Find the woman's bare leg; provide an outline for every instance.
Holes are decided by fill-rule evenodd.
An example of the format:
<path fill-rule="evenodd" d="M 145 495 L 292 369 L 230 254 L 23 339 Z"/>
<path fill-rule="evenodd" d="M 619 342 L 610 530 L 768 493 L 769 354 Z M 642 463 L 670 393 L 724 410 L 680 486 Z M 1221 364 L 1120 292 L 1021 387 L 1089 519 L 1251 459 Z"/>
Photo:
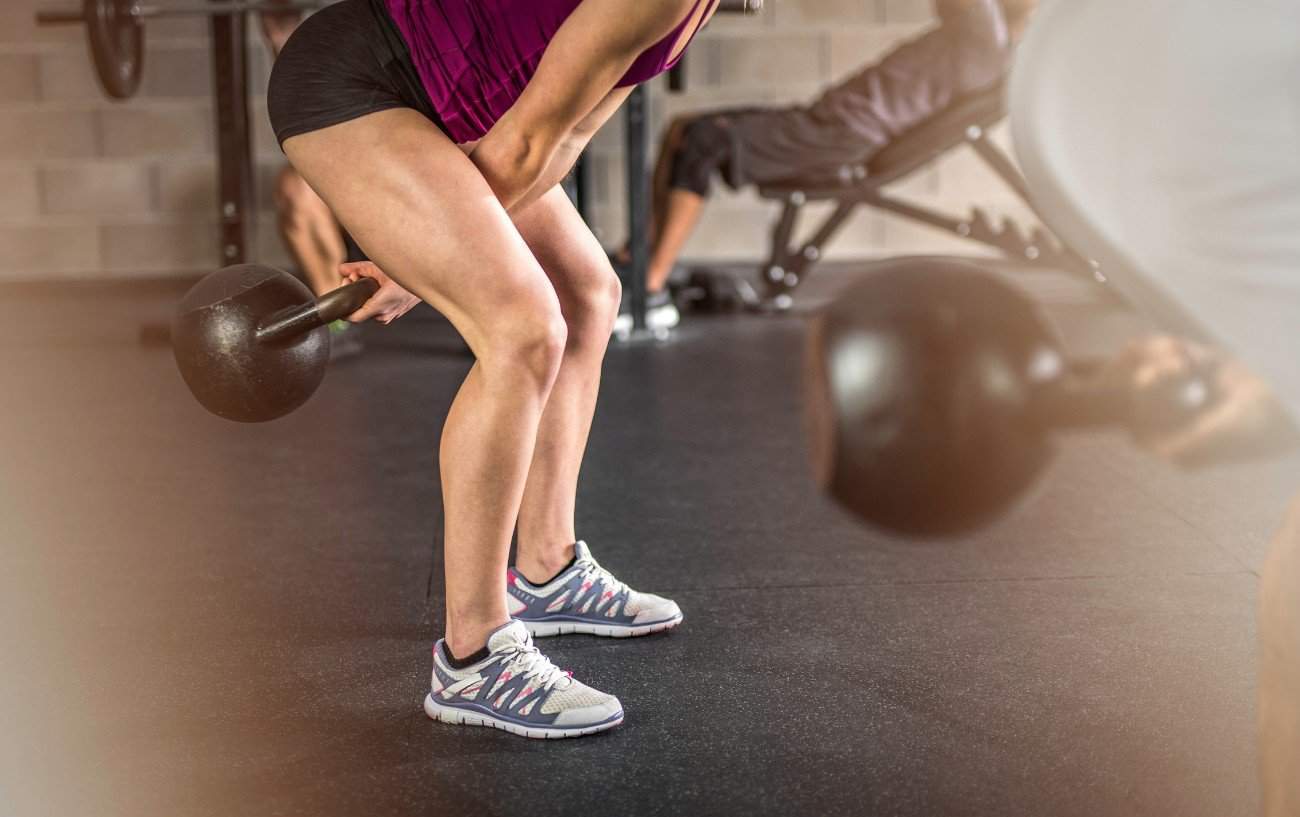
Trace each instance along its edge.
<path fill-rule="evenodd" d="M 1300 497 L 1297 497 L 1282 528 L 1275 537 L 1262 575 L 1259 632 L 1259 748 L 1264 816 L 1269 817 L 1293 817 L 1300 814 Z"/>
<path fill-rule="evenodd" d="M 440 457 L 445 514 L 445 557 L 447 585 L 447 642 L 454 654 L 464 657 L 483 647 L 488 633 L 509 620 L 504 585 L 508 551 L 542 414 L 565 352 L 566 330 L 556 293 L 536 259 L 474 165 L 440 130 L 413 110 L 397 108 L 287 140 L 284 146 L 289 159 L 381 269 L 444 314 L 462 335 L 478 359 L 457 394 L 443 429 Z"/>
<path fill-rule="evenodd" d="M 514 219 L 518 229 L 554 286 L 567 327 L 567 340 L 560 368 L 543 414 L 519 514 L 517 567 L 529 581 L 543 582 L 562 569 L 573 556 L 575 504 L 579 472 L 596 404 L 604 355 L 620 304 L 620 283 L 599 243 L 562 190 L 555 187 Z"/>

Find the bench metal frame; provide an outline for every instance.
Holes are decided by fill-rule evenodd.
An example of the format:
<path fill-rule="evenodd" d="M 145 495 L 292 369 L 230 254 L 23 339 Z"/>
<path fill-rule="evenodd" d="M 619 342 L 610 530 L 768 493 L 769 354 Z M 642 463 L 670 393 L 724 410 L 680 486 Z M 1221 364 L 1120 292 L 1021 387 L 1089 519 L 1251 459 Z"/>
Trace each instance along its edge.
<path fill-rule="evenodd" d="M 1062 271 L 1098 282 L 1106 281 L 1097 264 L 1072 249 L 1041 225 L 1028 231 L 1008 217 L 996 226 L 985 211 L 975 206 L 964 219 L 884 193 L 883 187 L 916 172 L 960 145 L 969 145 L 983 161 L 1021 200 L 1034 210 L 1023 176 L 1008 156 L 989 139 L 988 130 L 1006 117 L 1005 91 L 1001 86 L 961 100 L 902 136 L 863 165 L 841 167 L 838 180 L 808 184 L 760 185 L 761 197 L 782 201 L 782 210 L 772 230 L 768 256 L 759 273 L 763 286 L 760 307 L 783 310 L 792 304 L 791 294 L 811 273 L 826 247 L 858 207 L 864 206 L 894 214 L 999 251 L 1006 258 L 1037 267 Z M 835 201 L 835 207 L 805 242 L 792 243 L 804 205 L 811 201 Z"/>

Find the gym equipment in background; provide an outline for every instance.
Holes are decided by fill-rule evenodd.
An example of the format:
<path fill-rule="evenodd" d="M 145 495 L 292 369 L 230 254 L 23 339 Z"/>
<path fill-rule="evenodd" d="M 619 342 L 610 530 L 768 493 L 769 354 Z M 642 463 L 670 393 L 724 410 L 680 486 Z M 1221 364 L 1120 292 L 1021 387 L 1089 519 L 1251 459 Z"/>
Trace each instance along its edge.
<path fill-rule="evenodd" d="M 252 12 L 286 12 L 313 9 L 326 5 L 325 0 L 215 0 L 208 2 L 201 0 L 156 4 L 130 0 L 85 0 L 80 11 L 40 11 L 35 15 L 38 25 L 86 24 L 89 48 L 99 81 L 105 93 L 113 99 L 128 99 L 137 94 L 142 76 L 145 51 L 145 33 L 143 24 L 147 19 L 183 16 L 227 17 Z"/>
<path fill-rule="evenodd" d="M 1002 84 L 961 98 L 898 138 L 863 164 L 841 166 L 834 177 L 792 180 L 787 183 L 760 185 L 759 196 L 781 202 L 781 212 L 772 228 L 768 256 L 760 266 L 756 288 L 745 274 L 723 269 L 699 268 L 692 270 L 693 283 L 682 300 L 685 307 L 692 307 L 691 293 L 733 291 L 724 303 L 740 302 L 753 311 L 783 311 L 792 307 L 794 291 L 811 275 L 829 243 L 860 206 L 898 216 L 998 252 L 1003 258 L 1031 268 L 1064 272 L 1089 281 L 1103 283 L 1106 279 L 1100 267 L 1042 226 L 1025 227 L 1006 217 L 998 224 L 979 206 L 961 218 L 887 193 L 887 187 L 928 167 L 937 159 L 964 145 L 970 147 L 999 179 L 1031 208 L 1035 207 L 1017 167 L 991 139 L 988 131 L 1006 117 L 1006 91 Z M 807 203 L 827 201 L 835 205 L 802 242 L 793 241 Z M 703 311 L 711 306 L 713 299 L 694 304 Z M 1108 298 L 1104 288 L 1097 291 Z"/>

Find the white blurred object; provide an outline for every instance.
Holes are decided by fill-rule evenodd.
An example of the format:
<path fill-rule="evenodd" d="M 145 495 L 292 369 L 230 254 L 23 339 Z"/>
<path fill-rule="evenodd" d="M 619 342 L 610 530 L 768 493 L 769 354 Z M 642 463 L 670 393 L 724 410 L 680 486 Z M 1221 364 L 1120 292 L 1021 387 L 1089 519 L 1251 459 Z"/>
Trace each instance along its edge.
<path fill-rule="evenodd" d="M 1294 412 L 1300 415 L 1300 4 L 1293 0 L 1141 0 L 1048 0 L 1037 14 L 1019 50 L 1011 84 L 1010 105 L 1015 147 L 1035 200 L 1052 227 L 1084 253 L 1097 258 L 1114 283 L 1172 330 L 1196 325 L 1270 381 Z M 1125 266 L 1139 275 L 1122 275 Z"/>

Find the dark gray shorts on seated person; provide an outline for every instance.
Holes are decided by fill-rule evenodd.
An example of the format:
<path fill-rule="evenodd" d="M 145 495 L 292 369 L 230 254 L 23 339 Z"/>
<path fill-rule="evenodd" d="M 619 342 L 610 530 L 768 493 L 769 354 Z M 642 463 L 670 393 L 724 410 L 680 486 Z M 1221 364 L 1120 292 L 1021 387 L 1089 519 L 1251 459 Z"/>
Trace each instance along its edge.
<path fill-rule="evenodd" d="M 864 165 L 884 144 L 870 139 L 840 123 L 815 116 L 807 107 L 783 108 L 733 108 L 702 113 L 691 118 L 686 124 L 671 167 L 670 185 L 708 196 L 715 173 L 732 188 L 788 182 L 835 182 L 844 166 Z"/>

